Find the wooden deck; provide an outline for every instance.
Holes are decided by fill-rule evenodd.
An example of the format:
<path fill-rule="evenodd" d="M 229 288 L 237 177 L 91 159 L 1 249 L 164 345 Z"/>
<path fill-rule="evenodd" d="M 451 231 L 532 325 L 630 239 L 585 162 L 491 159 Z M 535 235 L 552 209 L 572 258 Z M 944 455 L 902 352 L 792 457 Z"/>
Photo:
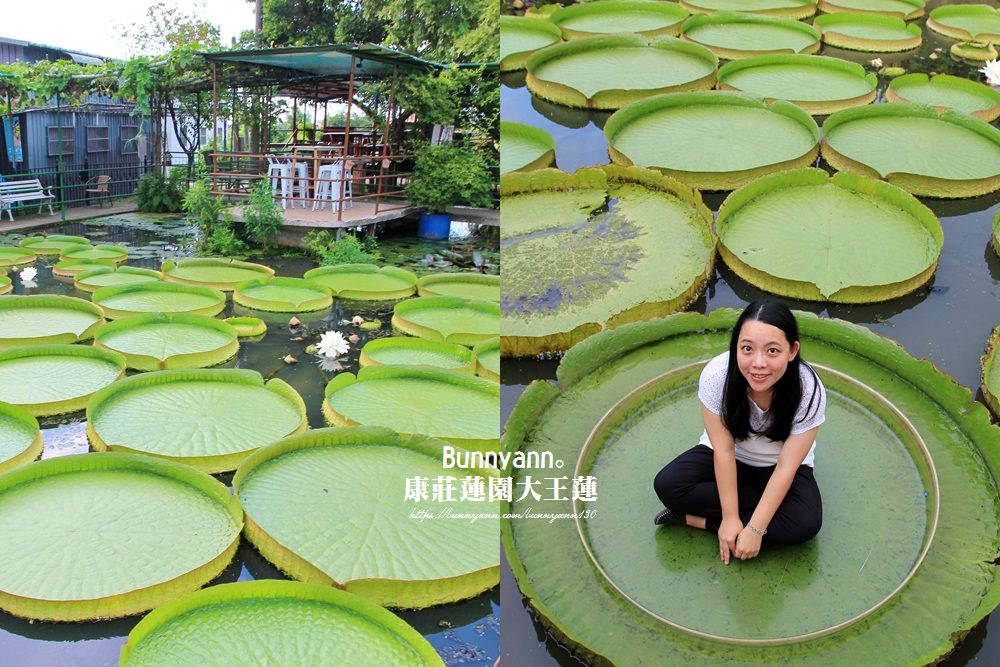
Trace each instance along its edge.
<path fill-rule="evenodd" d="M 380 204 L 378 214 L 375 213 L 375 204 L 358 200 L 353 206 L 348 203 L 344 208 L 342 216 L 328 206 L 314 211 L 311 207 L 294 206 L 283 210 L 285 228 L 325 229 L 338 230 L 368 226 L 412 216 L 421 210 L 405 202 L 393 205 L 390 210 L 385 210 L 386 203 Z M 238 222 L 243 222 L 242 207 L 238 205 L 231 208 L 234 220 Z"/>
<path fill-rule="evenodd" d="M 67 222 L 72 222 L 137 211 L 137 206 L 133 200 L 129 199 L 115 202 L 110 206 L 101 206 L 95 205 L 67 208 L 63 217 L 62 212 L 57 209 L 55 214 L 49 214 L 47 208 L 40 214 L 36 213 L 37 206 L 27 206 L 15 211 L 13 223 L 5 217 L 0 224 L 0 233 L 15 232 L 58 225 Z"/>

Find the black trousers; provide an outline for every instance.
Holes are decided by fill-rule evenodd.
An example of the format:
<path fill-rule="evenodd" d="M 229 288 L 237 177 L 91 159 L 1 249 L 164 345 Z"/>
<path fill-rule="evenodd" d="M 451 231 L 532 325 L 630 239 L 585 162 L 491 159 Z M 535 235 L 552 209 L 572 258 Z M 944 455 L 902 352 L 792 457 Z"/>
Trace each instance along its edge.
<path fill-rule="evenodd" d="M 654 489 L 663 504 L 676 512 L 706 518 L 706 530 L 717 534 L 722 518 L 721 505 L 714 470 L 714 454 L 711 448 L 700 444 L 678 456 L 657 474 L 653 483 Z M 822 502 L 811 466 L 800 465 L 786 495 L 767 528 L 762 544 L 771 545 L 801 543 L 817 535 L 822 523 Z M 755 467 L 736 461 L 740 518 L 746 526 L 776 466 Z"/>

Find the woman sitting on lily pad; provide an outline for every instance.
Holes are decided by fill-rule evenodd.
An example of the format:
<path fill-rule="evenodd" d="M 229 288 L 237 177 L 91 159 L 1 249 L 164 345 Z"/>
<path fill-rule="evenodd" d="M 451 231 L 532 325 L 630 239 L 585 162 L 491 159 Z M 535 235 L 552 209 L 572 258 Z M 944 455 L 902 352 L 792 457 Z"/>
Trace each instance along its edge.
<path fill-rule="evenodd" d="M 822 524 L 822 502 L 813 472 L 816 435 L 825 418 L 826 392 L 816 372 L 801 358 L 797 324 L 788 306 L 779 301 L 757 301 L 746 307 L 734 327 L 728 351 L 711 359 L 701 374 L 698 391 L 705 428 L 698 445 L 678 456 L 656 475 L 653 486 L 665 508 L 653 519 L 657 525 L 682 524 L 718 533 L 720 559 L 727 565 L 732 556 L 743 560 L 757 557 L 762 545 L 802 543 L 816 535 Z"/>

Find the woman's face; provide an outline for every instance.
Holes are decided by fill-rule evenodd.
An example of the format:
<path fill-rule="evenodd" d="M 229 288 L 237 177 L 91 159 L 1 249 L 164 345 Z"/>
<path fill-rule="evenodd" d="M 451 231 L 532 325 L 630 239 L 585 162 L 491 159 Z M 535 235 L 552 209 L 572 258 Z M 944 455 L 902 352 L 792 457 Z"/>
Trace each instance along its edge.
<path fill-rule="evenodd" d="M 740 330 L 737 348 L 737 363 L 740 371 L 747 381 L 751 391 L 756 394 L 768 394 L 785 372 L 789 363 L 796 357 L 800 344 L 796 341 L 790 343 L 782 330 L 772 325 L 759 321 L 746 321 Z"/>

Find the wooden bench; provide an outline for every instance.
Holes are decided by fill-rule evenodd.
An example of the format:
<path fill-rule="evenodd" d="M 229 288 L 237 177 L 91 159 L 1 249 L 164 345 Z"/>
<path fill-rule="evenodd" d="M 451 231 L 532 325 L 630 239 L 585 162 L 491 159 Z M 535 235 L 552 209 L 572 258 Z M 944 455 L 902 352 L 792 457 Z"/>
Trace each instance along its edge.
<path fill-rule="evenodd" d="M 13 221 L 12 210 L 14 204 L 32 201 L 40 201 L 38 213 L 42 213 L 42 206 L 47 204 L 50 210 L 50 214 L 54 214 L 52 207 L 52 202 L 55 198 L 49 188 L 47 193 L 38 179 L 12 181 L 0 183 L 0 217 L 2 217 L 2 211 L 6 209 L 10 220 Z"/>

